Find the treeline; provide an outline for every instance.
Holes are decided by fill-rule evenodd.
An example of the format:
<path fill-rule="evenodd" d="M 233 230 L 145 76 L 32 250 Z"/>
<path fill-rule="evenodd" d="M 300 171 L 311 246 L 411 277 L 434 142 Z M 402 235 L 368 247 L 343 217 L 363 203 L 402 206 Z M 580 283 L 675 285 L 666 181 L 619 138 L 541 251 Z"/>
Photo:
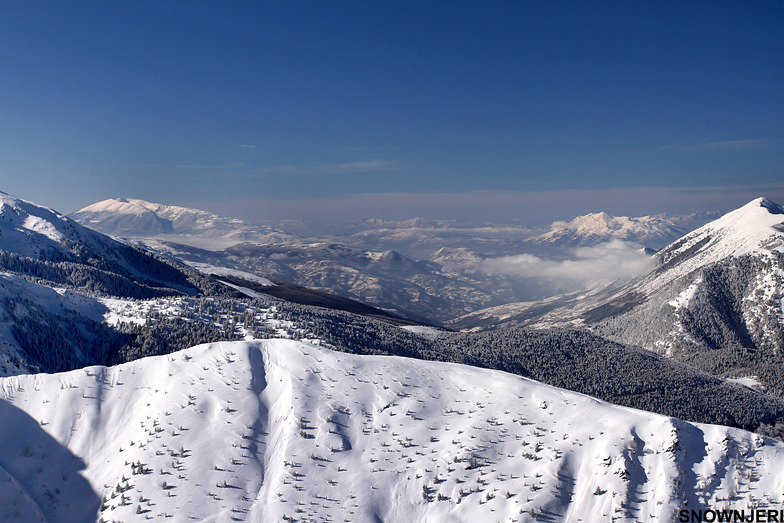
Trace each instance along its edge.
<path fill-rule="evenodd" d="M 4 297 L 0 304 L 10 320 L 11 333 L 25 353 L 22 360 L 14 358 L 16 364 L 38 372 L 62 372 L 86 366 L 105 363 L 111 354 L 132 341 L 132 338 L 106 325 L 76 313 L 57 314 L 34 302 L 23 298 L 10 298 Z"/>
<path fill-rule="evenodd" d="M 178 267 L 174 263 L 146 252 L 128 246 L 126 253 L 136 267 L 136 275 L 126 268 L 116 264 L 110 266 L 111 270 L 106 268 L 73 261 L 56 261 L 26 257 L 11 252 L 0 250 L 0 269 L 18 274 L 33 282 L 49 286 L 63 286 L 90 296 L 107 296 L 140 299 L 145 299 L 176 295 L 192 294 L 238 296 L 237 292 L 207 276 L 186 267 Z M 105 263 L 95 263 L 105 267 Z"/>
<path fill-rule="evenodd" d="M 166 354 L 204 343 L 236 340 L 241 339 L 231 330 L 222 328 L 210 323 L 194 321 L 187 321 L 183 319 L 162 319 L 145 325 L 125 324 L 120 327 L 119 332 L 125 337 L 125 342 L 107 357 L 106 365 L 114 365 L 146 357 Z"/>

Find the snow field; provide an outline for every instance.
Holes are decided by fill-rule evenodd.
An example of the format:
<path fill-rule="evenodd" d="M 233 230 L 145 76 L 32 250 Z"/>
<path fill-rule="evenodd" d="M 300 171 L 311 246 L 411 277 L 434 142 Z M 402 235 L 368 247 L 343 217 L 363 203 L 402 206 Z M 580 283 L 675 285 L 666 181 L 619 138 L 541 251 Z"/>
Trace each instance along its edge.
<path fill-rule="evenodd" d="M 27 521 L 34 514 L 60 521 L 113 520 L 296 521 L 532 521 L 536 520 L 595 521 L 609 518 L 671 521 L 679 507 L 781 507 L 784 476 L 784 444 L 736 429 L 695 424 L 621 407 L 505 373 L 457 365 L 390 357 L 349 355 L 298 341 L 275 340 L 206 344 L 166 356 L 148 358 L 111 368 L 93 367 L 61 374 L 0 378 L 3 413 L 0 435 L 7 451 L 0 459 L 0 476 L 8 475 L 15 489 L 0 489 L 0 504 L 9 520 Z M 20 432 L 18 419 L 28 419 Z M 72 511 L 75 504 L 87 512 Z"/>

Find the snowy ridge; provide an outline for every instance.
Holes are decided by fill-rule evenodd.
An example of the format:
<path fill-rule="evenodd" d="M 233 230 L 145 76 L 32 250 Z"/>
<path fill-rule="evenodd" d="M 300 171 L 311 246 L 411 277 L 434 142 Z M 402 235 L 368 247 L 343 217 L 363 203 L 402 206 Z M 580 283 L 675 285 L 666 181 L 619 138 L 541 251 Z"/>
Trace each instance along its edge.
<path fill-rule="evenodd" d="M 244 271 L 225 267 L 217 266 L 196 262 L 188 262 L 187 264 L 191 267 L 203 273 L 213 275 L 234 277 L 249 281 L 265 286 L 275 286 L 274 282 L 268 279 L 258 275 Z"/>
<path fill-rule="evenodd" d="M 170 515 L 177 520 L 239 521 L 482 521 L 533 521 L 535 517 L 565 522 L 615 518 L 672 521 L 679 507 L 781 508 L 784 473 L 784 444 L 739 430 L 696 424 L 620 407 L 501 372 L 393 357 L 355 356 L 288 339 L 204 345 L 162 357 L 149 358 L 111 368 L 93 367 L 61 374 L 0 378 L 0 435 L 0 474 L 11 487 L 0 488 L 0 517 L 6 520 L 92 521 L 99 511 L 104 520 L 162 519 Z"/>
<path fill-rule="evenodd" d="M 15 197 L 0 191 L 0 250 L 11 251 L 21 255 L 37 258 L 43 253 L 59 250 L 59 246 L 62 242 L 67 241 L 82 243 L 93 246 L 97 243 L 97 239 L 93 237 L 93 233 L 67 217 L 51 209 Z"/>
<path fill-rule="evenodd" d="M 708 224 L 690 233 L 661 251 L 656 256 L 664 269 L 671 273 L 670 280 L 709 264 L 721 261 L 732 256 L 739 256 L 766 249 L 774 249 L 784 253 L 784 231 L 781 226 L 784 222 L 784 207 L 764 198 L 760 197 Z"/>
<path fill-rule="evenodd" d="M 134 238 L 142 237 L 173 241 L 208 249 L 219 249 L 242 242 L 275 243 L 290 241 L 293 237 L 280 231 L 250 223 L 239 219 L 224 217 L 200 210 L 177 206 L 153 203 L 138 199 L 112 198 L 88 206 L 74 213 L 72 217 L 87 226 L 111 235 Z"/>
<path fill-rule="evenodd" d="M 639 217 L 613 216 L 603 212 L 599 212 L 577 217 L 568 222 L 553 222 L 550 231 L 531 239 L 533 243 L 555 244 L 577 246 L 586 246 L 616 240 L 643 244 L 647 247 L 660 248 L 683 235 L 685 230 L 669 220 L 660 216 L 643 216 Z"/>

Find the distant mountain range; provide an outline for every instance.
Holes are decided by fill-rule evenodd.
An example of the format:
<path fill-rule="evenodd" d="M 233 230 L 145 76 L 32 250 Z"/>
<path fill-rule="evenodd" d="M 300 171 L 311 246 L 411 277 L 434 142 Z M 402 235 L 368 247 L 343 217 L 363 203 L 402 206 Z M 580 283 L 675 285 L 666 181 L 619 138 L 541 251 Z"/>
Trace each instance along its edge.
<path fill-rule="evenodd" d="M 672 221 L 661 216 L 617 217 L 601 212 L 577 217 L 568 222 L 557 222 L 551 225 L 550 231 L 530 239 L 530 244 L 555 246 L 563 248 L 591 246 L 615 240 L 637 243 L 649 248 L 657 250 L 676 240 L 685 234 L 687 230 L 677 225 Z"/>
<path fill-rule="evenodd" d="M 563 259 L 573 255 L 574 248 L 616 241 L 634 242 L 656 249 L 679 237 L 686 229 L 661 216 L 630 218 L 599 213 L 552 224 L 550 232 L 532 236 L 533 230 L 518 226 L 488 224 L 465 226 L 453 222 L 416 219 L 398 222 L 371 220 L 357 224 L 358 232 L 338 237 L 297 238 L 274 229 L 201 211 L 130 199 L 111 199 L 94 204 L 74 213 L 72 217 L 107 234 L 135 239 L 145 246 L 204 269 L 211 267 L 226 267 L 364 302 L 396 314 L 426 322 L 441 323 L 485 307 L 552 296 L 564 292 L 564 284 L 533 277 L 525 278 L 487 271 L 485 261 L 491 257 L 529 252 L 548 258 Z M 571 282 L 566 288 L 580 288 L 581 282 Z"/>
<path fill-rule="evenodd" d="M 292 241 L 292 236 L 274 228 L 257 225 L 238 219 L 224 217 L 200 210 L 176 206 L 152 203 L 138 199 L 111 198 L 91 205 L 72 214 L 72 218 L 86 226 L 109 235 L 132 238 L 157 238 L 205 248 L 221 248 L 243 242 L 265 243 L 278 243 Z"/>
<path fill-rule="evenodd" d="M 569 257 L 571 248 L 591 246 L 615 240 L 636 243 L 652 250 L 656 250 L 677 239 L 685 233 L 719 217 L 720 213 L 709 212 L 678 216 L 659 215 L 635 217 L 613 216 L 606 213 L 596 213 L 576 217 L 569 221 L 557 221 L 546 227 L 530 227 L 517 224 L 498 224 L 492 223 L 466 224 L 451 220 L 431 220 L 415 219 L 400 221 L 368 220 L 354 224 L 354 229 L 346 233 L 323 237 L 324 241 L 375 251 L 393 249 L 418 259 L 434 260 L 435 253 L 441 250 L 466 250 L 483 257 L 495 257 L 526 253 L 558 258 Z"/>
<path fill-rule="evenodd" d="M 3 519 L 76 521 L 189 518 L 200 520 L 330 520 L 475 520 L 503 516 L 509 519 L 576 520 L 592 513 L 605 518 L 672 520 L 684 509 L 781 505 L 784 445 L 760 434 L 784 439 L 781 313 L 784 208 L 760 198 L 660 249 L 651 274 L 600 289 L 528 304 L 511 304 L 457 320 L 488 332 L 447 332 L 386 316 L 384 311 L 267 277 L 288 271 L 326 288 L 352 284 L 368 292 L 421 292 L 429 310 L 479 285 L 480 273 L 449 271 L 445 266 L 484 258 L 468 248 L 439 250 L 438 262 L 320 242 L 241 243 L 215 251 L 153 237 L 121 242 L 80 225 L 50 209 L 2 193 L 0 202 L 0 377 L 0 437 L 0 515 Z M 718 423 L 760 432 L 756 434 L 702 423 Z M 610 401 L 613 406 L 566 389 Z M 305 295 L 299 303 L 281 300 Z"/>

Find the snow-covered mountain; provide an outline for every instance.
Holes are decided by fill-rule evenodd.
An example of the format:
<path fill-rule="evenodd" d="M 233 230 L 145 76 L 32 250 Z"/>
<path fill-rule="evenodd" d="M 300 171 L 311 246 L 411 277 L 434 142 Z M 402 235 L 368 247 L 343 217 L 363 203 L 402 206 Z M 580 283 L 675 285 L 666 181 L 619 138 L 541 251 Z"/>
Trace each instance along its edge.
<path fill-rule="evenodd" d="M 167 292 L 195 293 L 199 291 L 188 279 L 181 268 L 156 257 L 147 252 L 118 241 L 96 231 L 92 230 L 53 210 L 5 193 L 0 193 L 0 268 L 53 284 L 75 287 L 87 287 L 88 292 L 105 292 L 113 289 L 125 296 L 152 295 L 162 288 Z"/>
<path fill-rule="evenodd" d="M 77 223 L 51 209 L 15 197 L 0 191 L 0 249 L 15 252 L 23 256 L 36 257 L 65 257 L 69 255 L 63 252 L 62 245 L 67 242 L 91 245 L 99 244 L 96 237 Z"/>
<path fill-rule="evenodd" d="M 747 378 L 780 395 L 784 394 L 784 327 L 781 319 L 784 315 L 784 207 L 764 198 L 758 198 L 685 236 L 661 250 L 654 257 L 656 268 L 648 274 L 625 285 L 617 285 L 591 293 L 553 299 L 549 301 L 506 305 L 480 311 L 461 318 L 453 325 L 465 328 L 505 325 L 557 326 L 566 324 L 589 326 L 601 334 L 624 343 L 636 345 L 671 356 L 714 374 Z"/>
<path fill-rule="evenodd" d="M 676 520 L 681 510 L 780 509 L 784 506 L 784 444 L 740 430 L 692 423 L 609 404 L 509 374 L 458 365 L 337 353 L 303 342 L 274 340 L 204 345 L 173 354 L 111 367 L 92 367 L 57 375 L 31 375 L 0 379 L 0 509 L 5 521 L 88 521 L 103 520 L 294 521 L 546 521 Z"/>
<path fill-rule="evenodd" d="M 760 197 L 708 224 L 699 228 L 668 246 L 656 255 L 658 266 L 655 277 L 650 278 L 652 289 L 713 263 L 720 262 L 731 257 L 740 257 L 747 254 L 759 254 L 767 252 L 784 252 L 784 207 L 765 198 Z"/>
<path fill-rule="evenodd" d="M 684 235 L 687 231 L 670 220 L 662 216 L 645 216 L 639 217 L 613 216 L 603 212 L 576 217 L 572 221 L 552 223 L 550 231 L 530 239 L 530 244 L 562 248 L 591 246 L 616 240 L 637 243 L 653 249 L 658 249 L 674 241 Z"/>
<path fill-rule="evenodd" d="M 468 327 L 473 322 L 490 325 L 495 317 L 500 323 L 542 326 L 564 324 L 580 324 L 620 313 L 641 304 L 674 285 L 686 288 L 693 282 L 689 278 L 706 267 L 749 256 L 775 257 L 784 250 L 784 208 L 766 198 L 759 198 L 695 230 L 657 252 L 654 256 L 655 268 L 649 273 L 623 285 L 612 285 L 604 289 L 594 289 L 590 293 L 559 297 L 548 300 L 528 303 L 513 303 L 475 312 L 457 320 L 454 324 Z"/>
<path fill-rule="evenodd" d="M 239 219 L 220 216 L 201 210 L 176 206 L 153 203 L 138 199 L 111 198 L 88 206 L 72 214 L 74 219 L 91 228 L 115 236 L 134 238 L 156 238 L 204 248 L 217 249 L 243 242 L 249 242 L 265 244 L 287 242 L 292 241 L 292 236 L 276 229 L 250 223 Z"/>
<path fill-rule="evenodd" d="M 195 271 L 87 228 L 53 210 L 0 192 L 0 375 L 32 371 L 61 371 L 99 362 L 106 363 L 114 351 L 125 345 L 121 335 L 103 325 L 103 315 L 107 309 L 96 297 L 116 297 L 129 299 L 206 294 L 235 295 L 235 291 Z"/>
<path fill-rule="evenodd" d="M 105 236 L 83 226 L 64 215 L 46 207 L 0 192 L 0 251 L 10 252 L 22 257 L 47 261 L 58 262 L 62 261 L 84 263 L 91 261 L 93 265 L 100 266 L 115 264 L 132 273 L 139 273 L 138 268 L 128 260 L 128 247 Z"/>
<path fill-rule="evenodd" d="M 619 299 L 633 305 L 632 292 L 645 297 L 639 304 L 599 323 L 597 329 L 615 339 L 637 344 L 682 360 L 705 370 L 753 379 L 778 395 L 784 395 L 784 269 L 784 207 L 764 198 L 759 198 L 691 233 L 657 253 L 658 267 L 654 272 L 621 295 Z M 606 307 L 587 312 L 587 317 L 599 320 L 607 313 Z"/>

